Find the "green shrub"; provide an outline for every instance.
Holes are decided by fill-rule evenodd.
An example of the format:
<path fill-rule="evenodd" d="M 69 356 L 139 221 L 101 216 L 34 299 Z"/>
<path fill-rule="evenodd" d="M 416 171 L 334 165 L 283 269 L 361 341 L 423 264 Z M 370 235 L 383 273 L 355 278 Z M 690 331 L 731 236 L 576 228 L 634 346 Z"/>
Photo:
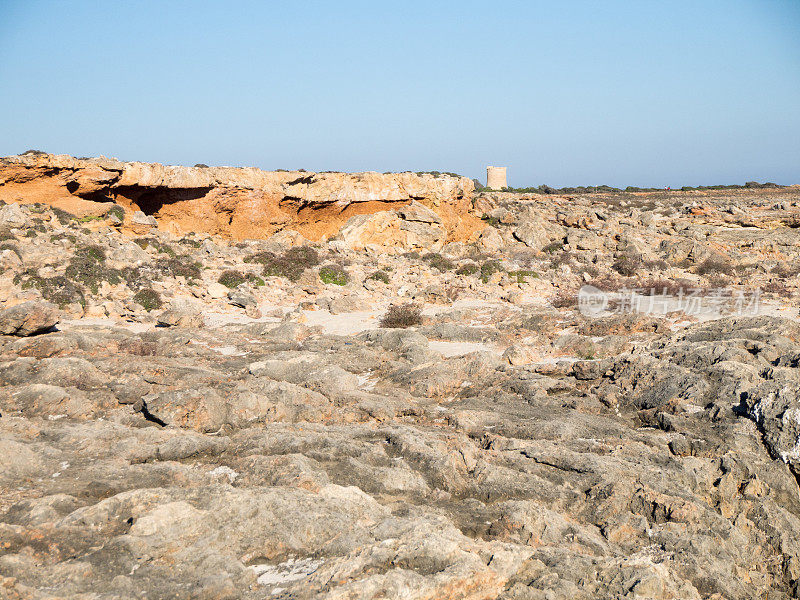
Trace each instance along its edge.
<path fill-rule="evenodd" d="M 175 257 L 178 255 L 173 248 L 168 244 L 163 243 L 156 239 L 151 237 L 145 237 L 136 239 L 133 241 L 143 249 L 146 249 L 151 246 L 156 252 L 167 255 L 171 257 Z"/>
<path fill-rule="evenodd" d="M 222 273 L 218 279 L 218 283 L 219 283 L 231 289 L 235 288 L 244 283 L 245 279 L 244 275 L 238 271 L 234 270 L 227 270 Z"/>
<path fill-rule="evenodd" d="M 380 281 L 386 284 L 390 284 L 390 278 L 389 273 L 382 269 L 374 272 L 366 278 L 369 280 L 375 280 Z"/>
<path fill-rule="evenodd" d="M 227 270 L 222 273 L 218 279 L 219 283 L 231 289 L 233 289 L 246 282 L 245 276 L 241 272 L 234 270 Z"/>
<path fill-rule="evenodd" d="M 535 278 L 539 278 L 539 274 L 534 271 L 528 270 L 518 270 L 514 271 L 510 271 L 509 275 L 515 278 L 518 283 L 525 283 L 527 277 Z"/>
<path fill-rule="evenodd" d="M 462 265 L 454 272 L 458 275 L 472 275 L 478 272 L 479 268 L 477 264 L 471 263 L 466 264 Z"/>
<path fill-rule="evenodd" d="M 380 326 L 384 328 L 405 328 L 422 324 L 422 307 L 418 305 L 409 303 L 410 304 L 397 304 L 390 306 L 380 321 Z"/>
<path fill-rule="evenodd" d="M 317 266 L 320 262 L 320 256 L 314 248 L 307 246 L 292 247 L 279 255 L 268 251 L 258 252 L 245 257 L 244 262 L 263 264 L 263 275 L 284 277 L 292 281 L 297 281 L 307 269 Z"/>
<path fill-rule="evenodd" d="M 627 254 L 618 258 L 612 265 L 612 269 L 619 273 L 621 275 L 629 277 L 632 276 L 637 275 L 644 265 L 642 258 L 632 254 Z"/>
<path fill-rule="evenodd" d="M 102 219 L 102 217 L 101 216 L 91 215 L 87 215 L 76 219 L 78 223 L 86 223 L 94 221 L 98 221 Z"/>
<path fill-rule="evenodd" d="M 88 246 L 83 246 L 77 249 L 75 255 L 76 258 L 89 260 L 98 263 L 104 263 L 106 259 L 106 255 L 104 250 L 101 246 L 95 245 L 90 245 Z"/>
<path fill-rule="evenodd" d="M 505 271 L 498 261 L 494 261 L 490 260 L 485 262 L 481 265 L 480 272 L 480 278 L 483 283 L 488 283 L 494 273 Z"/>
<path fill-rule="evenodd" d="M 322 282 L 328 284 L 333 284 L 343 286 L 347 284 L 349 280 L 349 275 L 339 266 L 335 265 L 323 266 L 319 271 L 319 277 Z"/>
<path fill-rule="evenodd" d="M 0 230 L 0 241 L 15 241 L 16 237 L 9 231 L 4 229 L 5 230 Z"/>
<path fill-rule="evenodd" d="M 147 312 L 160 308 L 163 304 L 159 293 L 151 288 L 145 288 L 138 291 L 133 297 L 133 301 L 143 307 Z"/>
<path fill-rule="evenodd" d="M 200 248 L 203 245 L 200 241 L 189 238 L 181 238 L 178 243 L 186 245 L 196 249 Z"/>
<path fill-rule="evenodd" d="M 10 250 L 16 254 L 19 258 L 22 258 L 21 254 L 18 247 L 14 244 L 10 243 L 2 243 L 4 244 L 0 244 L 0 253 L 4 250 Z"/>
<path fill-rule="evenodd" d="M 455 266 L 453 262 L 445 257 L 438 253 L 428 253 L 421 258 L 432 267 L 435 268 L 441 272 L 452 270 Z"/>
<path fill-rule="evenodd" d="M 697 273 L 703 275 L 709 275 L 720 274 L 729 275 L 733 273 L 733 265 L 727 258 L 720 256 L 712 256 L 703 261 L 697 268 Z"/>
<path fill-rule="evenodd" d="M 542 251 L 549 254 L 552 254 L 559 251 L 563 249 L 563 242 L 557 241 L 549 244 L 544 247 Z"/>
<path fill-rule="evenodd" d="M 123 207 L 119 205 L 115 204 L 103 215 L 108 218 L 113 216 L 117 218 L 121 221 L 124 221 L 125 215 L 125 211 Z"/>
<path fill-rule="evenodd" d="M 164 276 L 173 277 L 181 276 L 188 280 L 193 280 L 199 278 L 201 274 L 202 265 L 198 262 L 194 261 L 188 256 L 176 256 L 168 258 L 159 258 L 154 265 L 157 272 Z"/>
<path fill-rule="evenodd" d="M 44 299 L 57 305 L 62 308 L 69 304 L 76 303 L 86 306 L 86 301 L 82 287 L 64 276 L 58 276 L 47 278 L 40 277 L 33 268 L 22 273 L 18 273 L 14 278 L 14 283 L 21 286 L 23 290 L 30 289 L 37 289 Z"/>
<path fill-rule="evenodd" d="M 52 212 L 61 225 L 66 225 L 70 223 L 77 218 L 76 216 L 62 209 L 55 207 L 51 207 Z"/>
<path fill-rule="evenodd" d="M 63 239 L 67 240 L 74 245 L 77 241 L 77 237 L 75 235 L 63 233 L 59 233 L 57 234 L 51 235 L 50 239 L 51 243 L 53 243 Z"/>
<path fill-rule="evenodd" d="M 78 282 L 90 289 L 93 293 L 97 293 L 101 283 L 105 281 L 111 284 L 118 284 L 123 280 L 122 273 L 116 269 L 110 269 L 105 266 L 106 256 L 102 247 L 93 245 L 78 248 L 75 255 L 70 261 L 65 271 L 65 277 L 71 281 Z"/>

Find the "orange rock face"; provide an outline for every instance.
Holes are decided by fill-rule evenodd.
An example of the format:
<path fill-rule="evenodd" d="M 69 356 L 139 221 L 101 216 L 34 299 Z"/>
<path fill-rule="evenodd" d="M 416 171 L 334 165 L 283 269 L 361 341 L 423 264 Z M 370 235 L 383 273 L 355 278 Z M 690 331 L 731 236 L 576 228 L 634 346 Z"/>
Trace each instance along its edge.
<path fill-rule="evenodd" d="M 406 173 L 314 173 L 295 171 L 264 171 L 253 168 L 167 166 L 155 163 L 128 163 L 106 158 L 78 159 L 64 155 L 27 154 L 0 159 L 0 201 L 25 203 L 42 202 L 80 215 L 103 214 L 112 202 L 156 217 L 160 227 L 176 233 L 204 232 L 237 239 L 267 237 L 284 229 L 293 229 L 314 242 L 336 236 L 351 217 L 397 209 L 416 201 L 435 212 L 440 218 L 446 241 L 464 241 L 484 226 L 471 212 L 473 181 L 464 177 L 444 175 Z"/>

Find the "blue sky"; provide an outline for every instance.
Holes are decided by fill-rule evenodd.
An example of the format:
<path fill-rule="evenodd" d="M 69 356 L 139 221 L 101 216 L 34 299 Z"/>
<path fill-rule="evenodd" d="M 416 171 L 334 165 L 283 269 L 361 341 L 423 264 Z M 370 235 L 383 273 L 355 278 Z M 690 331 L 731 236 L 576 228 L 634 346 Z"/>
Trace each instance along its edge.
<path fill-rule="evenodd" d="M 454 171 L 484 180 L 486 164 L 508 165 L 510 185 L 600 185 L 676 186 L 759 181 L 800 184 L 800 0 L 641 0 L 326 2 L 109 2 L 0 0 L 0 155 L 15 154 L 30 148 L 82 156 L 105 154 L 125 160 L 317 170 L 376 171 L 423 170 Z"/>

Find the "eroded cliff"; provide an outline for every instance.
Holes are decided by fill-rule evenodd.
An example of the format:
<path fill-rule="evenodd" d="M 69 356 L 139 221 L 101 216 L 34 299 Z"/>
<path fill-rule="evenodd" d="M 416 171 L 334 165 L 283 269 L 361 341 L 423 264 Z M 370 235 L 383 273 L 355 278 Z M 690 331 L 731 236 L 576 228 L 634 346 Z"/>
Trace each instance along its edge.
<path fill-rule="evenodd" d="M 426 239 L 443 236 L 449 241 L 467 240 L 483 227 L 479 219 L 470 214 L 473 182 L 465 177 L 423 173 L 316 173 L 301 171 L 265 171 L 254 168 L 169 166 L 156 163 L 126 162 L 103 157 L 86 159 L 39 153 L 0 158 L 0 201 L 25 203 L 42 202 L 79 214 L 101 214 L 113 203 L 154 216 L 161 227 L 174 233 L 205 232 L 239 239 L 267 237 L 284 229 L 297 230 L 306 238 L 316 241 L 334 237 L 352 217 L 398 209 L 415 201 L 432 210 L 438 216 L 437 231 L 425 232 Z M 395 212 L 395 221 L 404 219 Z"/>

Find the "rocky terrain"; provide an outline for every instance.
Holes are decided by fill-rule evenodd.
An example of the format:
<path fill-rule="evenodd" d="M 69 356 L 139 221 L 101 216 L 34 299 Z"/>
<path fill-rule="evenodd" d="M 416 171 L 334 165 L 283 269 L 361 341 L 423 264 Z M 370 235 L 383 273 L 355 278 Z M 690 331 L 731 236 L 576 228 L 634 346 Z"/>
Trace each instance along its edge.
<path fill-rule="evenodd" d="M 0 169 L 0 417 L 0 597 L 11 598 L 541 599 L 644 598 L 796 598 L 800 592 L 800 334 L 797 299 L 800 270 L 800 188 L 564 195 L 474 192 L 469 180 L 442 175 L 312 174 L 176 167 L 34 155 L 2 159 Z M 284 220 L 266 227 L 270 207 L 282 210 Z M 229 197 L 229 230 L 216 210 Z M 588 307 L 580 289 L 603 301 Z"/>

